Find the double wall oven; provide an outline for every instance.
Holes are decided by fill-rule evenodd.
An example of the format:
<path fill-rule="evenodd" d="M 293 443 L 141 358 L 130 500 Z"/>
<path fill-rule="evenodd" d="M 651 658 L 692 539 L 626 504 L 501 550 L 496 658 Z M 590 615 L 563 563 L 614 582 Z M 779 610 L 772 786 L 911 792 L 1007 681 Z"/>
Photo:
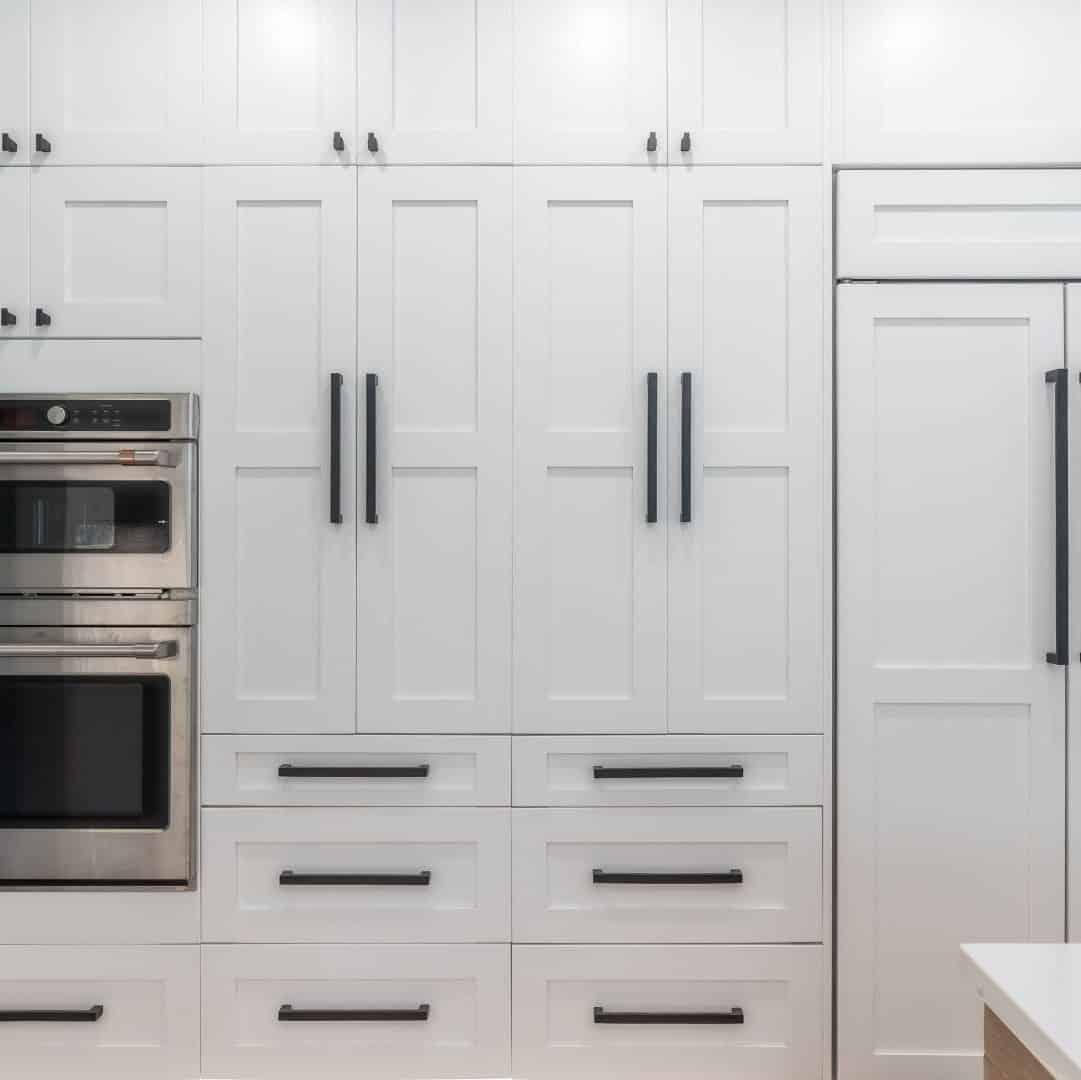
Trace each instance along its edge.
<path fill-rule="evenodd" d="M 191 887 L 194 877 L 194 771 L 196 736 L 196 553 L 197 399 L 192 395 L 119 395 L 0 398 L 0 887 Z"/>

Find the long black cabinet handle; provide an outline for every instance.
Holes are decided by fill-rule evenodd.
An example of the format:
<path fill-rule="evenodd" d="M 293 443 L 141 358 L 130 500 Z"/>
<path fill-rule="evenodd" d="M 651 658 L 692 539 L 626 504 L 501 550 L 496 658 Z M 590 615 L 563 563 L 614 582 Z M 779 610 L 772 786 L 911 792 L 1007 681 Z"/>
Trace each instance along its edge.
<path fill-rule="evenodd" d="M 431 768 L 426 764 L 411 766 L 295 766 L 291 764 L 281 764 L 278 769 L 278 777 L 283 778 L 364 778 L 374 779 L 393 778 L 427 778 Z"/>
<path fill-rule="evenodd" d="M 421 1022 L 428 1021 L 430 1014 L 430 1006 L 426 1003 L 414 1009 L 298 1009 L 289 1004 L 284 1004 L 279 1009 L 277 1019 L 282 1022 Z"/>
<path fill-rule="evenodd" d="M 369 524 L 378 524 L 377 499 L 377 398 L 378 376 L 373 373 L 366 373 L 365 378 L 366 422 L 366 472 L 365 521 Z"/>
<path fill-rule="evenodd" d="M 658 457 L 658 373 L 650 372 L 646 375 L 647 387 L 646 452 L 646 522 L 652 524 L 657 522 Z"/>
<path fill-rule="evenodd" d="M 743 884 L 743 870 L 736 869 L 720 872 L 687 873 L 653 872 L 608 872 L 601 869 L 593 869 L 592 874 L 593 884 L 694 885 Z"/>
<path fill-rule="evenodd" d="M 660 1025 L 668 1024 L 673 1025 L 693 1024 L 736 1025 L 745 1023 L 744 1014 L 742 1008 L 733 1008 L 724 1012 L 608 1012 L 602 1007 L 594 1007 L 593 1018 L 595 1024 Z"/>
<path fill-rule="evenodd" d="M 0 1011 L 0 1022 L 35 1022 L 42 1023 L 97 1022 L 104 1015 L 104 1006 L 99 1004 L 84 1010 L 4 1010 Z"/>
<path fill-rule="evenodd" d="M 740 765 L 724 765 L 726 766 L 621 767 L 593 766 L 593 777 L 598 780 L 611 779 L 739 779 L 744 777 L 744 767 Z"/>
<path fill-rule="evenodd" d="M 681 504 L 680 519 L 681 523 L 689 523 L 692 519 L 691 483 L 692 477 L 692 376 L 689 371 L 681 374 Z"/>
<path fill-rule="evenodd" d="M 1065 667 L 1069 662 L 1069 557 L 1068 426 L 1068 369 L 1060 368 L 1047 371 L 1045 375 L 1046 383 L 1054 385 L 1055 557 L 1055 650 L 1046 654 L 1047 663 Z"/>
<path fill-rule="evenodd" d="M 335 372 L 330 375 L 331 398 L 330 403 L 330 523 L 335 524 L 342 524 L 344 520 L 342 509 L 341 466 L 342 460 L 342 395 L 344 379 L 343 374 Z"/>
<path fill-rule="evenodd" d="M 302 873 L 286 870 L 279 874 L 279 885 L 284 886 L 429 886 L 431 882 L 431 871 L 424 871 L 412 874 L 372 873 Z"/>

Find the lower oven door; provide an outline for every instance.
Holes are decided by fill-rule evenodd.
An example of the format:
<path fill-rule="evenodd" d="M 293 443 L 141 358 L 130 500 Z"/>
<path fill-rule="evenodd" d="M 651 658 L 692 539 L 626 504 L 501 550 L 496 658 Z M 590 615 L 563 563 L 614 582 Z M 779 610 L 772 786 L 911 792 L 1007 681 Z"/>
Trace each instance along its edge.
<path fill-rule="evenodd" d="M 8 628 L 0 628 L 0 886 L 190 886 L 193 882 L 194 640 L 190 628 Z"/>

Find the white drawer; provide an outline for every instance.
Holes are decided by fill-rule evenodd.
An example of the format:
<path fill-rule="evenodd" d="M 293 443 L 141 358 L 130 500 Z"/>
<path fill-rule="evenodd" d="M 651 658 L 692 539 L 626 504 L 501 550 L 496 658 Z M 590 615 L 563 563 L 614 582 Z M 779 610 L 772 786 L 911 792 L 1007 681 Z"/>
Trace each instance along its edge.
<path fill-rule="evenodd" d="M 211 806 L 248 805 L 323 806 L 344 805 L 461 805 L 465 806 L 510 805 L 510 742 L 509 738 L 458 736 L 245 736 L 211 735 L 203 737 L 203 804 Z"/>
<path fill-rule="evenodd" d="M 837 276 L 844 278 L 1075 278 L 1081 276 L 1081 169 L 1061 170 L 888 170 L 844 171 L 838 174 L 838 223 Z"/>
<path fill-rule="evenodd" d="M 826 1015 L 821 946 L 710 946 L 688 947 L 630 946 L 515 946 L 513 950 L 513 1011 L 514 1077 L 518 1080 L 595 1080 L 606 1077 L 658 1077 L 703 1080 L 822 1080 Z M 699 1022 L 690 1022 L 685 1014 L 698 1014 Z M 742 1022 L 731 1022 L 738 1008 Z"/>
<path fill-rule="evenodd" d="M 209 809 L 203 811 L 203 940 L 215 942 L 396 942 L 509 941 L 509 810 L 448 808 L 439 810 L 386 808 L 356 809 L 290 808 L 286 809 Z"/>
<path fill-rule="evenodd" d="M 517 737 L 514 742 L 514 803 L 519 806 L 738 805 L 818 805 L 822 802 L 823 742 L 820 736 L 690 736 L 664 735 L 625 737 Z"/>
<path fill-rule="evenodd" d="M 195 946 L 9 946 L 0 948 L 0 1012 L 61 1013 L 60 1017 L 0 1021 L 0 1073 L 15 1080 L 91 1080 L 116 1080 L 120 1078 L 188 1080 L 199 1076 L 199 948 Z"/>
<path fill-rule="evenodd" d="M 822 903 L 821 820 L 818 808 L 709 809 L 514 810 L 514 942 L 816 942 L 821 940 Z"/>
<path fill-rule="evenodd" d="M 204 1075 L 237 1079 L 370 1076 L 390 1080 L 436 1077 L 497 1077 L 509 1075 L 510 948 L 505 945 L 457 945 L 295 946 L 207 946 L 203 948 Z M 278 1016 L 283 1006 L 292 1006 L 292 1015 L 330 1012 L 332 1017 L 283 1021 Z M 401 1014 L 400 1018 L 383 1018 L 385 1010 Z"/>

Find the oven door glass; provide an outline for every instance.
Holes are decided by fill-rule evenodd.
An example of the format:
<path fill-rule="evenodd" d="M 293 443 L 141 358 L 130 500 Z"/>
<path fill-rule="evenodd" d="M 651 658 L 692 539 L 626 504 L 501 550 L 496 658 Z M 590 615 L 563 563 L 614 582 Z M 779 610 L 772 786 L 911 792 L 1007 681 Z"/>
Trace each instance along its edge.
<path fill-rule="evenodd" d="M 56 828 L 165 829 L 169 823 L 170 686 L 166 676 L 56 676 L 0 676 L 0 828 Z"/>

